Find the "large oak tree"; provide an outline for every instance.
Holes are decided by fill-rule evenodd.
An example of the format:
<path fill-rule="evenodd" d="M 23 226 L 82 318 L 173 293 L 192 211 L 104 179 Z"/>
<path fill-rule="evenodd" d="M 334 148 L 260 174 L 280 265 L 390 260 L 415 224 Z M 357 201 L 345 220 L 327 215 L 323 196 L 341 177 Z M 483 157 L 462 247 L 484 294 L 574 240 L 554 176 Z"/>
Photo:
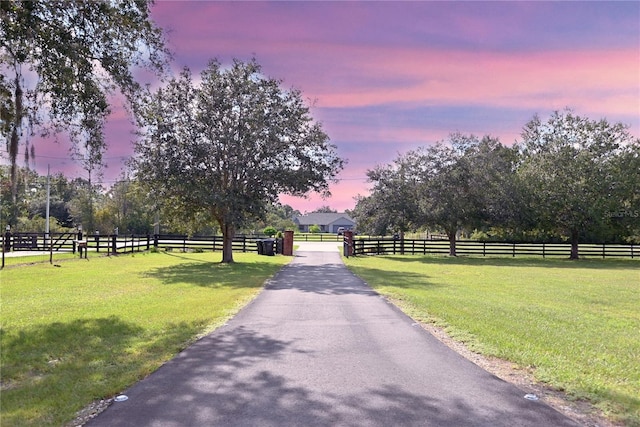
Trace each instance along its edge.
<path fill-rule="evenodd" d="M 626 212 L 635 219 L 634 196 L 637 203 L 637 184 L 633 178 L 638 176 L 637 141 L 630 135 L 626 126 L 620 123 L 612 124 L 605 119 L 595 120 L 573 114 L 570 110 L 554 112 L 545 123 L 537 115 L 526 124 L 522 132 L 522 140 L 517 144 L 522 156 L 522 162 L 518 168 L 518 173 L 526 187 L 526 193 L 530 195 L 530 204 L 527 208 L 532 212 L 539 227 L 569 238 L 572 247 L 570 259 L 579 258 L 579 240 L 586 233 L 601 230 L 611 221 L 613 213 Z"/>
<path fill-rule="evenodd" d="M 359 230 L 374 234 L 384 235 L 389 232 L 398 233 L 403 237 L 404 233 L 413 229 L 417 219 L 421 217 L 417 194 L 418 182 L 419 177 L 415 173 L 413 152 L 396 158 L 392 163 L 385 165 L 379 165 L 372 169 L 367 171 L 368 180 L 373 186 L 368 196 L 359 196 L 353 214 L 357 220 Z"/>
<path fill-rule="evenodd" d="M 513 215 L 513 206 L 511 200 L 516 196 L 512 179 L 515 162 L 515 158 L 513 150 L 501 144 L 497 138 L 486 136 L 480 139 L 473 135 L 454 133 L 448 139 L 437 144 L 418 150 L 415 155 L 416 173 L 420 178 L 419 195 L 424 215 L 423 224 L 443 230 L 447 235 L 450 245 L 450 256 L 456 256 L 456 235 L 461 230 L 470 230 L 490 224 L 506 225 Z"/>
<path fill-rule="evenodd" d="M 175 215 L 185 217 L 204 213 L 219 224 L 223 237 L 223 262 L 233 262 L 232 243 L 236 230 L 247 221 L 263 215 L 269 203 L 275 202 L 279 194 L 304 195 L 312 191 L 328 194 L 328 184 L 342 168 L 343 163 L 320 124 L 314 121 L 300 91 L 282 89 L 280 81 L 265 77 L 256 61 L 244 62 L 236 60 L 227 69 L 214 59 L 201 74 L 199 84 L 194 84 L 190 71 L 185 69 L 180 76 L 149 96 L 140 112 L 142 133 L 136 147 L 137 156 L 133 163 L 137 176 L 151 187 L 159 201 L 168 200 L 176 207 Z"/>
<path fill-rule="evenodd" d="M 508 225 L 514 222 L 517 210 L 517 190 L 513 179 L 516 158 L 515 151 L 502 145 L 497 139 L 487 136 L 480 139 L 472 135 L 454 133 L 446 140 L 430 146 L 421 147 L 400 156 L 391 164 L 368 171 L 369 180 L 374 184 L 370 195 L 359 199 L 354 211 L 358 221 L 373 230 L 383 233 L 389 226 L 401 232 L 425 226 L 446 232 L 450 245 L 450 256 L 456 256 L 456 237 L 459 231 L 493 224 Z"/>

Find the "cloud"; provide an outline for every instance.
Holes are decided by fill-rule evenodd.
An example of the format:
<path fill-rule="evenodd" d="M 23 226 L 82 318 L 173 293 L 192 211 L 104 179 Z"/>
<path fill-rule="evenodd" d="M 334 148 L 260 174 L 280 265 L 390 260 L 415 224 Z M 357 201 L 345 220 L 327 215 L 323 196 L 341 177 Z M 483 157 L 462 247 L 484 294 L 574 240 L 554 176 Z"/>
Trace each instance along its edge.
<path fill-rule="evenodd" d="M 503 143 L 510 144 L 519 137 L 520 130 L 535 113 L 545 116 L 554 110 L 572 107 L 577 114 L 629 124 L 633 134 L 640 137 L 640 2 L 186 2 L 156 2 L 151 15 L 168 32 L 168 39 L 175 54 L 173 69 L 176 74 L 185 66 L 191 67 L 195 82 L 212 57 L 228 63 L 234 58 L 247 60 L 255 56 L 267 75 L 283 80 L 282 86 L 299 88 L 312 106 L 312 111 L 348 162 L 339 183 L 332 187 L 333 198 L 326 201 L 315 198 L 308 200 L 290 199 L 294 208 L 309 210 L 328 204 L 340 209 L 354 207 L 353 196 L 367 193 L 366 169 L 390 162 L 399 153 L 441 140 L 454 131 L 499 137 Z M 116 107 L 107 127 L 106 182 L 115 180 L 120 173 L 122 160 L 132 152 L 132 129 L 124 111 Z M 83 175 L 82 169 L 67 159 L 64 142 L 60 145 L 48 143 L 37 146 L 39 172 L 51 161 L 75 174 Z"/>

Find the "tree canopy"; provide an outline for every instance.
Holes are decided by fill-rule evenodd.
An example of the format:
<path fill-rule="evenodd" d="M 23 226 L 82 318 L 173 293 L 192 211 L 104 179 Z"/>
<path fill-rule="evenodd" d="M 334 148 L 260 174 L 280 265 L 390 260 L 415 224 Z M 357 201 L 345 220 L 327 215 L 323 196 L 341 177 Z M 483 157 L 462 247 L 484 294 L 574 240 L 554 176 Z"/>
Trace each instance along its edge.
<path fill-rule="evenodd" d="M 20 146 L 24 145 L 25 161 L 35 154 L 33 139 L 25 138 L 25 133 L 33 133 L 37 127 L 45 134 L 64 131 L 72 141 L 75 153 L 81 155 L 86 169 L 91 170 L 101 165 L 105 144 L 103 132 L 105 121 L 110 112 L 109 95 L 121 93 L 127 101 L 132 102 L 140 88 L 134 77 L 134 68 L 141 67 L 158 72 L 164 70 L 168 56 L 161 31 L 150 19 L 149 11 L 151 0 L 96 1 L 90 0 L 53 0 L 49 1 L 0 1 L 0 137 L 5 139 L 11 164 L 12 197 L 15 205 L 16 191 L 16 165 Z"/>
<path fill-rule="evenodd" d="M 257 61 L 243 62 L 236 60 L 226 69 L 219 61 L 213 60 L 201 74 L 199 85 L 194 84 L 190 70 L 185 69 L 178 78 L 170 80 L 166 86 L 148 95 L 140 111 L 141 134 L 136 146 L 136 157 L 132 164 L 139 178 L 148 184 L 158 201 L 172 200 L 179 208 L 175 214 L 184 217 L 202 212 L 219 224 L 224 240 L 223 262 L 233 262 L 231 245 L 235 230 L 250 219 L 263 216 L 269 204 L 276 202 L 279 194 L 304 195 L 312 191 L 328 194 L 328 184 L 344 166 L 320 124 L 314 121 L 300 91 L 282 89 L 280 81 L 265 77 Z"/>
<path fill-rule="evenodd" d="M 522 139 L 512 148 L 504 146 L 495 138 L 485 136 L 481 140 L 472 135 L 451 134 L 447 140 L 411 151 L 399 157 L 390 165 L 374 168 L 367 173 L 373 185 L 370 196 L 359 198 L 354 213 L 362 232 L 381 233 L 391 227 L 398 231 L 425 227 L 446 233 L 450 243 L 450 254 L 455 255 L 456 236 L 459 232 L 479 230 L 486 235 L 519 237 L 527 240 L 533 237 L 569 240 L 572 245 L 571 258 L 578 258 L 578 241 L 634 241 L 640 236 L 640 190 L 640 140 L 631 136 L 623 123 L 612 124 L 604 119 L 598 121 L 578 116 L 568 110 L 553 113 L 545 123 L 537 115 L 523 127 Z"/>
<path fill-rule="evenodd" d="M 568 111 L 554 112 L 545 123 L 537 115 L 525 125 L 519 147 L 523 159 L 518 169 L 527 193 L 531 195 L 531 204 L 527 207 L 532 212 L 539 227 L 555 231 L 569 236 L 572 247 L 571 258 L 578 259 L 578 238 L 587 233 L 595 233 L 599 230 L 604 230 L 611 217 L 608 213 L 630 209 L 633 195 L 633 181 L 629 177 L 638 174 L 637 169 L 626 168 L 632 164 L 631 147 L 638 144 L 628 132 L 626 126 L 620 123 L 612 124 L 605 120 L 595 120 L 578 116 Z M 621 163 L 625 159 L 631 163 L 626 167 Z"/>

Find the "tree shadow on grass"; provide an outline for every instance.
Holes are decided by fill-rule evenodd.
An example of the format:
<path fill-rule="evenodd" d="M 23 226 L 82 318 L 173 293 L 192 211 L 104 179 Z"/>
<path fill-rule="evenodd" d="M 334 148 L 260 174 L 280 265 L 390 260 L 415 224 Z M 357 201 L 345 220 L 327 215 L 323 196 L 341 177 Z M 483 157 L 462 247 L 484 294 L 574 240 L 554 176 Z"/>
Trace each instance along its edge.
<path fill-rule="evenodd" d="M 145 272 L 142 276 L 155 278 L 168 285 L 184 283 L 202 287 L 217 288 L 227 287 L 236 288 L 251 288 L 260 286 L 269 277 L 279 270 L 282 266 L 270 263 L 241 263 L 225 264 L 214 262 L 199 261 L 164 267 L 155 268 Z"/>
<path fill-rule="evenodd" d="M 0 330 L 2 353 L 2 394 L 3 425 L 61 425 L 75 416 L 76 412 L 95 399 L 111 396 L 124 387 L 147 375 L 164 361 L 185 347 L 201 329 L 201 325 L 183 323 L 166 325 L 162 334 L 149 334 L 141 327 L 113 316 L 107 318 L 79 319 L 69 322 L 57 322 L 23 328 L 18 330 L 6 329 Z"/>
<path fill-rule="evenodd" d="M 59 322 L 16 329 L 9 328 L 2 331 L 2 395 L 3 425 L 61 425 L 73 417 L 76 411 L 96 397 L 108 392 L 108 377 L 119 370 L 119 366 L 124 362 L 121 357 L 134 337 L 142 332 L 141 328 L 113 317 L 92 319 L 80 319 L 69 322 Z"/>

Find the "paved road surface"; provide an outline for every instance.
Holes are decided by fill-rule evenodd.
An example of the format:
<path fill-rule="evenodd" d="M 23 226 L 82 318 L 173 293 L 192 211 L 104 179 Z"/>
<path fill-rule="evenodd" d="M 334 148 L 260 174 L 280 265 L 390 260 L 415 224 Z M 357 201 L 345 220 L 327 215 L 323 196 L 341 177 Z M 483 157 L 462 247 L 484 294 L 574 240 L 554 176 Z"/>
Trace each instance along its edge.
<path fill-rule="evenodd" d="M 225 326 L 191 346 L 146 379 L 123 392 L 129 397 L 128 401 L 115 403 L 91 422 L 88 426 L 443 426 L 576 426 L 573 422 L 541 402 L 524 400 L 524 392 L 484 371 L 448 348 L 383 299 L 347 270 L 340 260 L 337 244 L 302 244 L 293 262 L 280 271 L 260 295 Z"/>

